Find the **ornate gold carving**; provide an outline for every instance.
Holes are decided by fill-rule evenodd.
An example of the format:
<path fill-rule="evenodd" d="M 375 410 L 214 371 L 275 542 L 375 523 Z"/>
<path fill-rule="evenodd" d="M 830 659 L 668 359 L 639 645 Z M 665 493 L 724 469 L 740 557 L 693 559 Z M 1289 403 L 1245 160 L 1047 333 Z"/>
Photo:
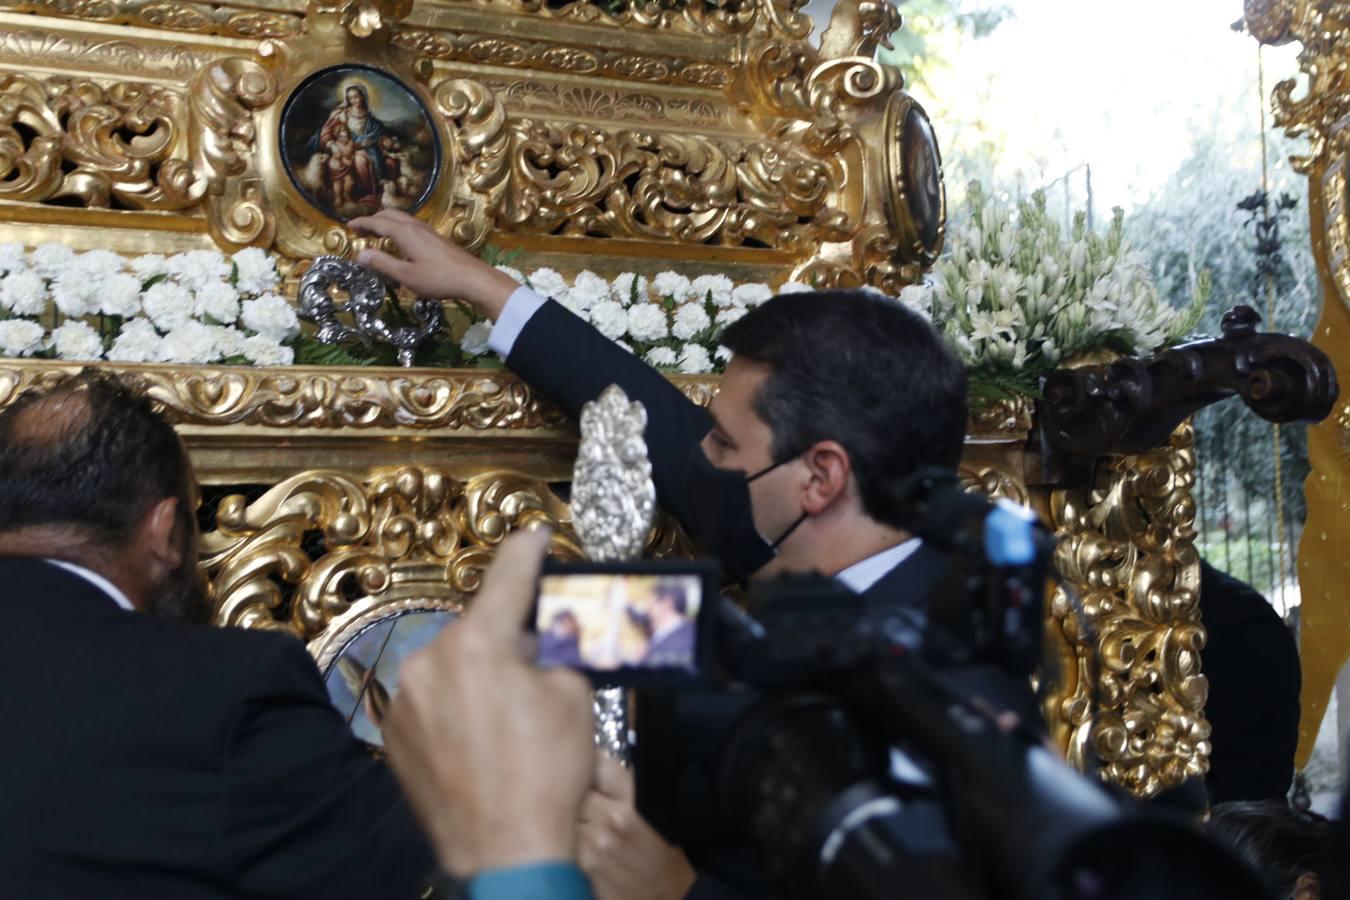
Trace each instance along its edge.
<path fill-rule="evenodd" d="M 505 106 L 515 111 L 546 116 L 563 114 L 572 119 L 579 118 L 606 120 L 623 119 L 637 119 L 674 126 L 717 127 L 726 124 L 727 111 L 711 101 L 678 97 L 663 97 L 656 94 L 636 91 L 617 91 L 594 86 L 575 86 L 515 80 L 484 78 L 482 84 L 496 93 Z"/>
<path fill-rule="evenodd" d="M 35 28 L 23 30 L 0 27 L 0 62 L 18 67 L 45 66 L 105 69 L 123 77 L 150 77 L 187 79 L 222 55 L 176 43 L 141 43 L 119 38 L 94 37 Z"/>
<path fill-rule="evenodd" d="M 41 81 L 25 75 L 4 75 L 0 77 L 0 199 L 34 201 L 74 198 L 87 207 L 175 210 L 194 204 L 193 176 L 185 157 L 181 125 L 184 105 L 182 93 L 154 84 L 121 83 L 105 87 L 84 79 L 52 78 Z"/>
<path fill-rule="evenodd" d="M 720 87 L 732 82 L 734 69 L 729 65 L 683 57 L 660 55 L 521 38 L 437 30 L 403 30 L 394 39 L 394 44 L 425 58 L 448 62 L 485 64 L 548 72 L 560 71 L 625 80 L 713 87 Z"/>
<path fill-rule="evenodd" d="M 1209 726 L 1202 713 L 1208 685 L 1199 668 L 1204 636 L 1198 609 L 1199 559 L 1194 547 L 1194 503 L 1190 494 L 1195 478 L 1193 431 L 1188 423 L 1177 430 L 1166 448 L 1110 462 L 1091 491 L 1056 491 L 1052 496 L 1052 514 L 1060 539 L 1055 561 L 1062 576 L 1080 596 L 1084 622 L 1062 589 L 1054 597 L 1051 613 L 1068 650 L 1061 659 L 1063 686 L 1047 715 L 1053 731 L 1067 744 L 1070 760 L 1081 767 L 1090 747 L 1101 757 L 1106 778 L 1146 797 L 1208 770 Z"/>
<path fill-rule="evenodd" d="M 958 476 L 961 486 L 967 491 L 977 492 L 993 500 L 1006 499 L 1022 505 L 1029 505 L 1030 496 L 1027 486 L 1015 476 L 996 467 L 986 467 L 974 468 L 963 466 L 958 469 Z"/>
<path fill-rule="evenodd" d="M 378 471 L 365 478 L 321 470 L 303 472 L 280 483 L 249 504 L 241 494 L 223 497 L 216 514 L 216 528 L 203 536 L 201 566 L 209 581 L 217 624 L 290 631 L 305 640 L 324 644 L 326 630 L 347 613 L 415 599 L 457 603 L 474 594 L 497 545 L 511 530 L 547 526 L 555 531 L 548 553 L 562 559 L 581 559 L 582 550 L 572 529 L 570 508 L 542 481 L 514 472 L 486 472 L 461 481 L 438 467 L 405 466 Z M 662 517 L 647 537 L 646 553 L 659 557 L 689 551 L 670 519 Z"/>
<path fill-rule="evenodd" d="M 831 183 L 827 166 L 785 145 L 565 124 L 525 118 L 509 122 L 512 144 L 510 178 L 500 217 L 514 229 L 564 235 L 670 239 L 691 243 L 756 244 L 787 250 L 810 250 L 835 217 L 828 204 Z"/>
<path fill-rule="evenodd" d="M 276 227 L 263 178 L 257 163 L 254 111 L 277 100 L 277 81 L 260 63 L 243 57 L 221 60 L 201 73 L 192 86 L 191 109 L 200 126 L 194 137 L 193 156 L 198 174 L 204 179 L 207 218 L 217 241 L 232 248 L 253 243 L 271 244 Z"/>
<path fill-rule="evenodd" d="M 309 641 L 358 600 L 373 597 L 385 602 L 420 597 L 452 599 L 473 593 L 493 548 L 509 530 L 543 523 L 557 529 L 550 552 L 573 559 L 580 555 L 574 538 L 563 531 L 569 521 L 568 508 L 542 483 L 510 473 L 488 473 L 461 483 L 437 468 L 406 467 L 377 473 L 363 481 L 335 472 L 306 472 L 280 483 L 250 505 L 238 494 L 223 499 L 217 513 L 217 530 L 203 536 L 202 567 L 211 580 L 216 620 L 221 624 L 289 630 Z"/>
<path fill-rule="evenodd" d="M 201 2 L 165 2 L 161 0 L 19 0 L 5 4 L 8 9 L 53 16 L 104 21 L 118 24 L 239 37 L 282 37 L 300 33 L 303 21 L 298 12 L 265 11 Z"/>
<path fill-rule="evenodd" d="M 408 15 L 413 5 L 413 0 L 309 0 L 310 17 L 333 16 L 342 27 L 357 38 L 366 38 L 383 29 L 391 29 L 394 24 Z"/>
<path fill-rule="evenodd" d="M 340 370 L 303 367 L 267 369 L 120 364 L 108 367 L 139 381 L 176 424 L 199 426 L 243 425 L 276 428 L 349 429 L 400 428 L 483 431 L 553 429 L 571 431 L 568 418 L 508 372 L 375 369 Z M 63 362 L 0 360 L 0 408 L 31 387 L 42 387 L 85 366 Z M 670 379 L 698 404 L 707 405 L 718 384 L 714 377 L 674 376 Z"/>
<path fill-rule="evenodd" d="M 1307 136 L 1310 152 L 1294 159 L 1295 167 L 1308 175 L 1312 242 L 1326 296 L 1339 295 L 1340 303 L 1324 302 L 1313 335 L 1313 345 L 1326 352 L 1342 372 L 1349 364 L 1344 336 L 1350 329 L 1350 204 L 1347 168 L 1350 164 L 1350 70 L 1345 63 L 1350 52 L 1350 3 L 1345 0 L 1245 0 L 1247 26 L 1258 39 L 1268 43 L 1301 42 L 1298 63 L 1307 83 L 1302 97 L 1295 97 L 1296 81 L 1281 81 L 1273 91 L 1274 120 L 1291 134 Z M 1350 636 L 1344 627 L 1347 613 L 1343 548 L 1350 539 L 1350 492 L 1350 462 L 1344 432 L 1337 421 L 1330 419 L 1308 429 L 1308 449 L 1312 470 L 1305 485 L 1308 514 L 1298 552 L 1298 576 L 1302 599 L 1300 653 L 1303 673 L 1299 747 L 1296 762 L 1302 767 L 1310 757 L 1336 678 L 1350 655 Z"/>
<path fill-rule="evenodd" d="M 461 171 L 453 186 L 453 200 L 450 216 L 450 233 L 455 242 L 473 250 L 485 241 L 508 189 L 507 182 L 510 166 L 510 137 L 506 129 L 506 112 L 494 93 L 480 83 L 465 79 L 454 79 L 440 83 L 435 92 L 437 108 L 454 125 L 453 138 L 456 159 Z"/>

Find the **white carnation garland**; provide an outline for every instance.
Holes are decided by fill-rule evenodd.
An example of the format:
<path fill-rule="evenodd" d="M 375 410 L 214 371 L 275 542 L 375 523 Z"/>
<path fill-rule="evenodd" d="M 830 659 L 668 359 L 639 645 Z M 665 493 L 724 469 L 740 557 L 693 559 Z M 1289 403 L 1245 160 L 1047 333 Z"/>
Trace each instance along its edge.
<path fill-rule="evenodd" d="M 77 254 L 61 244 L 44 244 L 28 252 L 19 244 L 0 244 L 0 357 L 41 357 L 68 360 L 137 363 L 291 365 L 306 349 L 326 353 L 312 338 L 304 337 L 293 305 L 278 293 L 280 278 L 274 259 L 261 249 L 249 248 L 228 256 L 213 250 L 193 250 L 173 256 L 146 255 L 128 258 L 103 249 Z M 725 326 L 776 293 L 765 284 L 736 284 L 722 275 L 705 275 L 691 280 L 675 272 L 662 272 L 652 280 L 627 272 L 610 281 L 586 270 L 570 281 L 552 269 L 540 268 L 527 274 L 499 265 L 521 283 L 564 304 L 622 346 L 664 369 L 697 375 L 720 370 L 730 356 L 717 340 Z M 469 312 L 469 324 L 458 340 L 457 363 L 471 366 L 495 365 L 486 345 L 491 325 Z M 778 292 L 809 290 L 807 285 L 787 283 Z"/>

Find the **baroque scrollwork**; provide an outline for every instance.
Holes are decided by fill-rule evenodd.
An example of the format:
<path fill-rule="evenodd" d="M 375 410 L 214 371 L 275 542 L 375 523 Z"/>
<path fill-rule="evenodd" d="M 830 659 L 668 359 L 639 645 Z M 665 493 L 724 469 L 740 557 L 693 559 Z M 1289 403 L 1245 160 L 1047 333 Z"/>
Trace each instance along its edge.
<path fill-rule="evenodd" d="M 785 144 L 742 141 L 672 133 L 575 125 L 524 118 L 508 122 L 511 139 L 510 176 L 500 216 L 511 229 L 563 235 L 672 239 L 685 243 L 750 244 L 789 250 L 811 250 L 822 237 L 834 237 L 835 212 L 829 205 L 832 181 L 828 167 Z"/>
<path fill-rule="evenodd" d="M 90 208 L 177 210 L 196 204 L 200 193 L 186 156 L 187 137 L 183 129 L 185 99 L 182 92 L 156 84 L 125 82 L 104 86 L 87 79 L 59 76 L 42 79 L 25 75 L 0 75 L 0 199 L 38 202 L 68 198 Z"/>
<path fill-rule="evenodd" d="M 217 528 L 203 536 L 202 569 L 210 580 L 216 619 L 220 624 L 291 631 L 311 641 L 356 601 L 373 598 L 389 602 L 416 597 L 453 599 L 473 594 L 495 546 L 509 530 L 546 524 L 555 529 L 550 553 L 576 559 L 581 550 L 568 531 L 569 508 L 543 483 L 509 473 L 486 473 L 464 483 L 437 468 L 405 466 L 360 479 L 336 472 L 307 471 L 284 481 L 250 504 L 242 495 L 226 496 L 215 514 Z"/>
<path fill-rule="evenodd" d="M 406 466 L 379 470 L 365 477 L 323 470 L 302 472 L 276 485 L 251 502 L 239 494 L 222 497 L 215 514 L 215 528 L 203 535 L 200 567 L 209 584 L 217 624 L 290 631 L 308 642 L 318 640 L 334 622 L 358 605 L 364 610 L 415 599 L 459 603 L 474 594 L 498 544 L 512 531 L 548 526 L 553 532 L 548 553 L 558 559 L 580 560 L 583 549 L 572 527 L 572 510 L 545 482 L 514 472 L 484 472 L 462 481 L 435 466 Z M 688 548 L 674 523 L 663 515 L 637 548 L 653 556 L 688 555 Z"/>
<path fill-rule="evenodd" d="M 339 370 L 298 366 L 271 370 L 223 366 L 191 369 L 179 366 L 118 364 L 115 371 L 139 383 L 175 424 L 195 426 L 249 426 L 270 428 L 351 429 L 395 428 L 480 431 L 551 431 L 564 437 L 571 429 L 567 415 L 538 396 L 513 375 L 502 371 L 465 371 Z M 6 360 L 0 366 L 0 408 L 27 389 L 44 387 L 85 367 L 77 363 Z M 693 401 L 706 406 L 716 391 L 717 379 L 706 376 L 673 376 L 671 380 Z"/>
<path fill-rule="evenodd" d="M 1052 515 L 1060 540 L 1056 556 L 1057 569 L 1080 597 L 1077 604 L 1061 589 L 1052 602 L 1052 618 L 1069 652 L 1061 658 L 1063 687 L 1048 715 L 1052 728 L 1066 738 L 1070 760 L 1081 767 L 1094 750 L 1104 766 L 1104 777 L 1144 797 L 1208 770 L 1209 726 L 1202 713 L 1208 686 L 1199 666 L 1205 636 L 1198 609 L 1199 559 L 1194 546 L 1194 502 L 1191 495 L 1195 474 L 1192 428 L 1184 424 L 1163 448 L 1114 461 L 1101 469 L 1098 482 L 1091 489 L 1053 492 Z"/>
<path fill-rule="evenodd" d="M 195 168 L 205 182 L 204 200 L 217 241 L 232 248 L 258 242 L 269 245 L 276 230 L 275 217 L 267 200 L 266 182 L 256 163 L 257 132 L 253 112 L 276 101 L 278 85 L 272 73 L 255 60 L 237 57 L 222 60 L 202 72 L 193 83 L 189 105 L 198 124 L 192 149 Z"/>

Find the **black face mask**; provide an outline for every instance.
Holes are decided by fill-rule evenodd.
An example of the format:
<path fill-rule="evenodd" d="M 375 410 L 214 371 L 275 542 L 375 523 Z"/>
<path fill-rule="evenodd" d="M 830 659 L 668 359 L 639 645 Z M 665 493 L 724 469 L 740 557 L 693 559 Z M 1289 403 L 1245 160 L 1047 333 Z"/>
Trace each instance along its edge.
<path fill-rule="evenodd" d="M 806 511 L 776 540 L 770 541 L 760 534 L 754 524 L 749 484 L 791 460 L 787 459 L 777 462 L 751 475 L 714 466 L 699 445 L 694 445 L 685 474 L 685 499 L 691 535 L 702 551 L 718 558 L 725 570 L 744 581 L 775 557 L 781 544 L 807 517 Z"/>

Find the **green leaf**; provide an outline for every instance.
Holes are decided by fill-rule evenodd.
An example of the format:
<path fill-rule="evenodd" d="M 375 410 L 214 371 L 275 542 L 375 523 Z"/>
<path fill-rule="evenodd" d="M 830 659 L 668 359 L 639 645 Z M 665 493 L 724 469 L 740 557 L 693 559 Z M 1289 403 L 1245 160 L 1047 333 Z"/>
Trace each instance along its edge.
<path fill-rule="evenodd" d="M 160 273 L 149 278 L 142 284 L 141 291 L 144 292 L 148 290 L 153 286 L 164 281 L 169 277 L 167 273 Z"/>

